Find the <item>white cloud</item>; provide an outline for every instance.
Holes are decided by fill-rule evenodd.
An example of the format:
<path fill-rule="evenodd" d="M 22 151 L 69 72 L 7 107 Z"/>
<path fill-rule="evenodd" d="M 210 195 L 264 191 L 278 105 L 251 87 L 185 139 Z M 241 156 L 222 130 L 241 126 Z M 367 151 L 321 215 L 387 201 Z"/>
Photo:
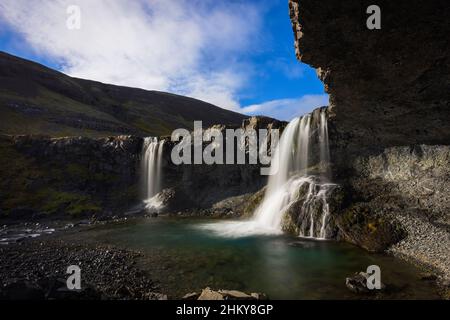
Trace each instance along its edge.
<path fill-rule="evenodd" d="M 310 112 L 318 107 L 329 105 L 329 98 L 327 94 L 321 95 L 305 95 L 299 98 L 291 99 L 284 99 L 274 100 L 258 104 L 251 105 L 243 108 L 241 110 L 244 114 L 253 115 L 264 115 L 281 120 L 289 121 L 296 117 Z"/>
<path fill-rule="evenodd" d="M 179 0 L 140 0 L 136 1 L 124 0 L 109 1 L 105 0 L 1 0 L 0 5 L 0 17 L 18 32 L 22 34 L 27 43 L 40 54 L 61 62 L 63 71 L 73 76 L 122 85 L 180 93 L 208 101 L 224 108 L 238 110 L 239 106 L 237 93 L 246 79 L 239 62 L 232 60 L 236 52 L 244 54 L 256 45 L 258 31 L 261 23 L 257 7 L 253 5 L 230 2 Z M 81 9 L 81 30 L 69 30 L 66 26 L 67 15 L 66 10 L 69 5 L 78 5 Z"/>

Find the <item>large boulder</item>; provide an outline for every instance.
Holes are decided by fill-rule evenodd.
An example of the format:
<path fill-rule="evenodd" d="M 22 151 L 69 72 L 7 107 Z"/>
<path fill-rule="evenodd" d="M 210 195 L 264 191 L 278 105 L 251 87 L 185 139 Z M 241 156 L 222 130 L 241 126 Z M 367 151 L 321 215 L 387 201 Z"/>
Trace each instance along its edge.
<path fill-rule="evenodd" d="M 268 298 L 264 294 L 258 293 L 246 293 L 241 291 L 235 290 L 213 290 L 208 287 L 203 289 L 201 293 L 191 293 L 187 294 L 182 298 L 185 300 L 244 300 L 263 300 Z"/>
<path fill-rule="evenodd" d="M 377 291 L 372 289 L 372 290 L 368 288 L 367 283 L 369 280 L 369 274 L 364 272 L 359 272 L 350 277 L 347 277 L 345 283 L 347 288 L 351 291 L 358 294 L 363 293 L 365 294 L 378 292 Z M 385 290 L 385 286 L 382 282 L 379 290 Z"/>

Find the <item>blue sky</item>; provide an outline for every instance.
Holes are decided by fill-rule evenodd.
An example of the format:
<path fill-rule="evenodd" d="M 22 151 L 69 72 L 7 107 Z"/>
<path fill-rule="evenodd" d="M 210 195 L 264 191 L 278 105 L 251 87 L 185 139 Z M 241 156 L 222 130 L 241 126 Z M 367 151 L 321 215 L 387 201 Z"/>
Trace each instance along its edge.
<path fill-rule="evenodd" d="M 0 4 L 0 50 L 38 62 L 73 76 L 117 84 L 171 92 L 195 97 L 228 109 L 248 114 L 261 114 L 287 120 L 310 111 L 314 108 L 327 104 L 328 98 L 313 69 L 297 61 L 295 57 L 291 25 L 289 20 L 287 0 L 252 1 L 226 0 L 175 0 L 170 2 L 162 0 L 138 0 L 133 2 L 126 0 L 2 0 Z M 73 12 L 67 12 L 69 5 L 76 5 L 80 10 L 80 29 L 72 30 L 67 27 L 67 20 Z"/>

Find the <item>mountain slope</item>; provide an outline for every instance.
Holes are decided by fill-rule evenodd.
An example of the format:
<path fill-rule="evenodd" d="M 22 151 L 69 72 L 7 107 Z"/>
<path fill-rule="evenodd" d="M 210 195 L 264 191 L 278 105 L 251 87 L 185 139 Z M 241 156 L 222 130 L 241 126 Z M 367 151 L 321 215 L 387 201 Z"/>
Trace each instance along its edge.
<path fill-rule="evenodd" d="M 239 126 L 246 116 L 220 108 L 211 104 L 195 99 L 167 93 L 112 85 L 70 77 L 39 64 L 0 52 L 0 129 L 0 133 L 11 134 L 42 134 L 54 136 L 100 136 L 124 134 L 130 134 L 142 136 L 167 135 L 177 128 L 185 128 L 192 129 L 194 120 L 202 120 L 204 126 L 220 123 Z"/>

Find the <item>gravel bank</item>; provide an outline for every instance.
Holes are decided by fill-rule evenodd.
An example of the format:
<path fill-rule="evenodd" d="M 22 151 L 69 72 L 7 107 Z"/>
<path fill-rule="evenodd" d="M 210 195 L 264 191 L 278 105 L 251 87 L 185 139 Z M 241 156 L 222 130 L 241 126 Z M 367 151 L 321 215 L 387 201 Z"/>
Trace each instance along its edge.
<path fill-rule="evenodd" d="M 0 298 L 5 299 L 125 299 L 153 300 L 158 299 L 166 299 L 165 295 L 157 293 L 158 288 L 156 284 L 148 278 L 146 274 L 136 266 L 136 261 L 141 256 L 139 252 L 118 249 L 113 247 L 74 243 L 62 240 L 49 239 L 45 241 L 29 241 L 0 247 Z M 82 290 L 78 292 L 68 291 L 66 285 L 67 276 L 66 271 L 69 265 L 78 265 L 81 269 L 81 282 Z"/>
<path fill-rule="evenodd" d="M 450 298 L 450 236 L 448 232 L 445 228 L 436 226 L 420 217 L 409 214 L 403 214 L 395 217 L 396 220 L 399 221 L 408 234 L 403 240 L 391 247 L 388 251 L 389 252 L 412 263 L 417 264 L 437 274 L 438 278 L 438 282 L 444 289 L 443 295 Z"/>

